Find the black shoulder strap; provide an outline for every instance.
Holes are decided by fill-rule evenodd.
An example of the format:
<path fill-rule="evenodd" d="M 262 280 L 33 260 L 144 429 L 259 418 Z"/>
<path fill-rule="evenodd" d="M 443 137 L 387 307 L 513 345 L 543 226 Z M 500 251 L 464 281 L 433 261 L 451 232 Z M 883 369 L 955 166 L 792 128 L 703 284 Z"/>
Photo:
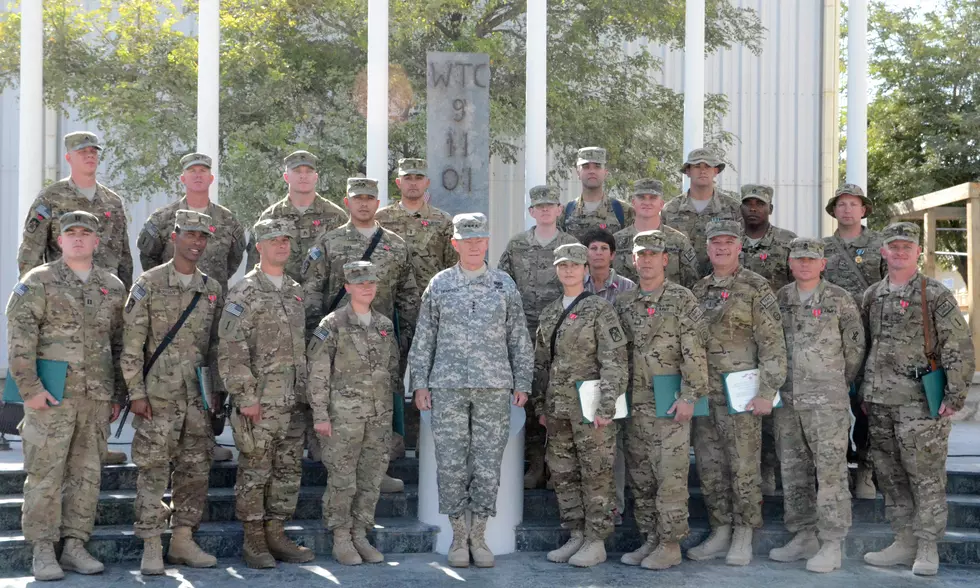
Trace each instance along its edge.
<path fill-rule="evenodd" d="M 584 291 L 578 295 L 564 311 L 557 321 L 555 328 L 551 336 L 550 345 L 551 359 L 554 359 L 558 331 L 568 315 L 579 302 L 588 297 L 593 295 L 591 292 Z"/>
<path fill-rule="evenodd" d="M 379 227 L 373 236 L 371 241 L 361 258 L 361 261 L 369 261 L 381 239 L 384 231 Z M 328 314 L 334 311 L 346 293 L 345 285 L 341 284 L 337 292 L 331 301 L 326 312 Z"/>
<path fill-rule="evenodd" d="M 615 198 L 611 198 L 611 204 L 615 215 L 619 223 L 621 228 L 626 228 L 624 210 L 622 204 L 619 200 Z"/>
<path fill-rule="evenodd" d="M 175 324 L 170 329 L 143 367 L 143 375 L 146 376 L 164 350 L 170 345 L 181 328 L 198 303 L 202 294 L 199 290 L 194 296 Z M 208 281 L 208 276 L 204 274 L 203 279 L 205 286 Z"/>

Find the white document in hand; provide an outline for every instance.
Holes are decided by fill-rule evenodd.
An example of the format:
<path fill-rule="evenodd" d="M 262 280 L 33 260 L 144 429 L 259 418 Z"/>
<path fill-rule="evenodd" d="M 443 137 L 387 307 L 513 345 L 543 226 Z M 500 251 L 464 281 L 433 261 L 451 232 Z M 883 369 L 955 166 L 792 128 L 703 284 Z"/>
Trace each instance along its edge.
<path fill-rule="evenodd" d="M 729 404 L 729 414 L 747 412 L 747 404 L 758 395 L 760 386 L 759 375 L 759 368 L 728 373 L 723 376 L 725 389 Z M 781 405 L 781 397 L 778 391 L 773 401 L 773 406 Z"/>
<path fill-rule="evenodd" d="M 576 386 L 578 393 L 584 420 L 589 423 L 594 422 L 595 416 L 600 404 L 600 393 L 599 380 L 576 381 Z M 625 393 L 617 397 L 614 419 L 621 419 L 628 416 L 628 407 Z"/>

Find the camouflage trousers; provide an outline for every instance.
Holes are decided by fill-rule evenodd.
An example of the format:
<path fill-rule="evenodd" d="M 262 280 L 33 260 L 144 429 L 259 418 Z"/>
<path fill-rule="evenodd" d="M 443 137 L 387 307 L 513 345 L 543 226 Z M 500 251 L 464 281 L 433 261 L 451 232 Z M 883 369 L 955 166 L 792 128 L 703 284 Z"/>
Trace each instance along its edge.
<path fill-rule="evenodd" d="M 762 468 L 768 468 L 774 471 L 780 471 L 780 464 L 775 431 L 774 416 L 771 414 L 761 418 L 761 464 Z"/>
<path fill-rule="evenodd" d="M 169 525 L 173 527 L 187 526 L 193 528 L 199 525 L 206 507 L 211 461 L 214 439 L 209 416 L 199 396 L 195 395 L 191 401 L 186 396 L 167 400 L 149 399 L 152 415 L 150 420 L 135 418 L 133 423 L 135 431 L 132 446 L 132 460 L 139 468 L 135 504 L 135 533 L 137 537 L 146 538 L 161 535 Z M 169 482 L 172 487 L 172 497 L 170 506 L 162 501 Z"/>
<path fill-rule="evenodd" d="M 657 539 L 661 542 L 679 542 L 689 534 L 688 485 L 688 475 L 690 467 L 690 436 L 691 422 L 679 423 L 667 418 L 657 418 L 652 407 L 636 407 L 627 422 L 626 437 L 626 460 L 629 483 L 634 499 L 634 513 L 639 531 L 650 539 Z"/>
<path fill-rule="evenodd" d="M 573 420 L 547 417 L 548 443 L 546 450 L 546 460 L 552 474 L 552 479 L 558 503 L 562 527 L 571 530 L 583 530 L 587 539 L 605 540 L 613 531 L 613 511 L 615 504 L 613 465 L 618 424 L 614 422 L 597 430 L 593 425 Z"/>
<path fill-rule="evenodd" d="M 730 524 L 758 528 L 763 525 L 760 464 L 761 444 L 761 418 L 745 413 L 729 415 L 727 404 L 712 397 L 710 401 L 709 416 L 693 418 L 694 442 L 696 465 L 709 517 L 709 522 L 712 528 Z"/>
<path fill-rule="evenodd" d="M 510 431 L 511 391 L 507 389 L 474 388 L 466 389 L 431 389 L 432 399 L 431 423 L 435 446 L 437 466 L 437 482 L 439 490 L 439 510 L 442 515 L 457 516 L 469 509 L 474 516 L 495 517 L 501 464 Z"/>
<path fill-rule="evenodd" d="M 65 398 L 60 405 L 43 410 L 24 409 L 25 416 L 20 426 L 26 475 L 21 526 L 26 540 L 56 542 L 63 537 L 71 537 L 87 542 L 94 527 L 101 477 L 100 451 L 105 442 L 104 426 L 112 415 L 110 402 L 89 400 L 84 398 Z"/>
<path fill-rule="evenodd" d="M 389 461 L 389 439 L 392 434 L 391 414 L 348 422 L 333 418 L 331 436 L 319 437 L 323 450 L 323 461 L 328 473 L 326 492 L 323 497 L 323 518 L 328 529 L 344 528 L 349 529 L 355 524 L 363 528 L 372 529 L 374 525 L 374 516 L 380 492 L 380 486 Z"/>
<path fill-rule="evenodd" d="M 846 409 L 815 409 L 799 410 L 789 407 L 775 408 L 773 413 L 783 484 L 784 508 L 784 522 L 788 530 L 794 534 L 806 530 L 816 530 L 821 540 L 839 540 L 845 537 L 852 521 L 846 454 L 848 445 L 849 417 Z"/>
<path fill-rule="evenodd" d="M 236 517 L 243 522 L 290 519 L 294 514 L 298 500 L 302 474 L 302 457 L 306 427 L 313 417 L 307 405 L 296 403 L 284 404 L 281 398 L 264 398 L 260 400 L 261 420 L 251 425 L 251 435 L 254 446 L 251 452 L 242 451 L 243 444 L 240 440 L 244 432 L 233 427 L 233 435 L 240 452 L 235 489 L 236 495 Z"/>
<path fill-rule="evenodd" d="M 942 539 L 947 525 L 948 509 L 946 501 L 946 461 L 951 422 L 948 418 L 932 418 L 929 414 L 925 401 L 918 405 L 893 406 L 869 403 L 869 420 L 871 443 L 871 456 L 880 489 L 885 498 L 885 513 L 895 533 L 911 529 L 917 538 L 934 541 Z"/>

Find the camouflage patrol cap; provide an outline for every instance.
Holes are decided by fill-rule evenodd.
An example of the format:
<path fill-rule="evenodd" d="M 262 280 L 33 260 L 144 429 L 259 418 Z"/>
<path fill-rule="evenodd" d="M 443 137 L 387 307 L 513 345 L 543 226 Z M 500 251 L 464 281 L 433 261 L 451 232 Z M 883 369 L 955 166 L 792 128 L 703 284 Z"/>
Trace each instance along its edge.
<path fill-rule="evenodd" d="M 294 169 L 300 166 L 308 166 L 315 170 L 317 168 L 318 158 L 310 152 L 303 150 L 298 150 L 291 153 L 284 158 L 283 163 L 287 171 Z"/>
<path fill-rule="evenodd" d="M 377 198 L 379 193 L 378 188 L 378 180 L 369 178 L 359 177 L 347 178 L 347 197 L 353 197 L 359 195 L 368 195 Z"/>
<path fill-rule="evenodd" d="M 477 238 L 486 238 L 490 237 L 487 217 L 481 213 L 464 213 L 453 216 L 453 222 L 454 230 L 453 239 L 457 240 L 461 240 Z"/>
<path fill-rule="evenodd" d="M 186 170 L 190 167 L 196 165 L 202 165 L 208 168 L 212 168 L 212 158 L 204 154 L 195 152 L 186 155 L 181 158 L 180 162 L 183 170 Z"/>
<path fill-rule="evenodd" d="M 772 206 L 772 202 L 774 193 L 774 189 L 770 186 L 754 184 L 746 184 L 741 187 L 741 201 L 744 202 L 746 200 L 754 198 L 762 201 Z"/>
<path fill-rule="evenodd" d="M 265 219 L 257 222 L 253 227 L 253 233 L 256 242 L 267 240 L 282 236 L 293 237 L 289 225 L 284 219 Z"/>
<path fill-rule="evenodd" d="M 705 163 L 712 167 L 718 168 L 719 174 L 725 169 L 726 165 L 716 153 L 712 149 L 706 148 L 699 148 L 691 151 L 681 169 L 681 173 L 685 173 L 689 167 L 702 163 Z"/>
<path fill-rule="evenodd" d="M 872 213 L 872 202 L 865 194 L 863 189 L 859 185 L 845 183 L 837 189 L 834 196 L 828 202 L 825 208 L 826 212 L 832 217 L 836 218 L 834 210 L 837 202 L 841 196 L 846 195 L 854 196 L 860 198 L 866 209 L 863 219 Z"/>
<path fill-rule="evenodd" d="M 564 262 L 568 262 L 583 265 L 587 264 L 588 256 L 588 248 L 580 243 L 572 243 L 559 246 L 554 251 L 554 255 L 555 259 L 553 265 L 557 265 Z"/>
<path fill-rule="evenodd" d="M 427 176 L 427 160 L 420 158 L 403 158 L 398 160 L 398 176 L 401 177 L 408 175 L 416 175 Z"/>
<path fill-rule="evenodd" d="M 607 159 L 607 152 L 604 148 L 592 146 L 594 147 L 585 147 L 578 150 L 576 166 L 580 166 L 589 163 L 597 163 L 605 167 Z"/>
<path fill-rule="evenodd" d="M 656 179 L 642 179 L 634 182 L 632 189 L 632 196 L 646 195 L 664 196 L 663 182 Z"/>
<path fill-rule="evenodd" d="M 98 136 L 93 133 L 85 131 L 68 133 L 64 137 L 65 149 L 69 152 L 80 150 L 89 147 L 94 147 L 102 151 L 103 148 L 99 141 Z"/>
<path fill-rule="evenodd" d="M 637 253 L 641 251 L 651 251 L 656 253 L 660 253 L 666 251 L 666 239 L 664 233 L 659 230 L 652 230 L 638 233 L 634 236 L 632 252 Z"/>
<path fill-rule="evenodd" d="M 821 259 L 825 257 L 825 248 L 822 239 L 799 237 L 792 240 L 790 244 L 790 251 L 789 258 L 793 259 L 798 258 L 808 258 Z"/>
<path fill-rule="evenodd" d="M 737 238 L 741 238 L 742 234 L 741 224 L 737 221 L 731 220 L 713 220 L 708 223 L 706 229 L 707 240 L 709 240 L 715 237 L 729 235 Z"/>
<path fill-rule="evenodd" d="M 179 229 L 182 231 L 199 231 L 209 235 L 212 233 L 213 219 L 209 215 L 189 210 L 178 210 L 175 214 L 175 230 Z"/>
<path fill-rule="evenodd" d="M 541 185 L 532 187 L 529 191 L 530 206 L 549 204 L 561 205 L 560 196 L 560 190 L 554 186 Z"/>
<path fill-rule="evenodd" d="M 85 211 L 72 211 L 64 214 L 60 216 L 59 221 L 61 233 L 65 233 L 70 229 L 74 227 L 81 227 L 87 229 L 92 232 L 98 234 L 99 230 L 99 219 L 94 215 Z"/>
<path fill-rule="evenodd" d="M 345 279 L 345 283 L 352 284 L 357 284 L 367 282 L 378 282 L 377 267 L 369 261 L 355 261 L 344 264 L 343 268 Z"/>
<path fill-rule="evenodd" d="M 919 226 L 913 223 L 905 222 L 897 222 L 889 225 L 882 231 L 881 235 L 883 244 L 887 245 L 890 241 L 901 240 L 908 241 L 919 245 L 920 241 L 920 230 Z"/>

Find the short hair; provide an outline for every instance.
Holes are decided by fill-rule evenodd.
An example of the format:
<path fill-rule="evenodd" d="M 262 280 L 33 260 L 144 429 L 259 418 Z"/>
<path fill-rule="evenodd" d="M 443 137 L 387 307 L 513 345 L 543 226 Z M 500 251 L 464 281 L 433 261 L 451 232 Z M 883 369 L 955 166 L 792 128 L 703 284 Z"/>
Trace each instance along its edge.
<path fill-rule="evenodd" d="M 608 244 L 611 253 L 615 254 L 616 250 L 616 241 L 612 234 L 608 231 L 601 229 L 593 229 L 585 234 L 581 241 L 584 246 L 589 247 L 594 242 L 602 242 Z"/>

